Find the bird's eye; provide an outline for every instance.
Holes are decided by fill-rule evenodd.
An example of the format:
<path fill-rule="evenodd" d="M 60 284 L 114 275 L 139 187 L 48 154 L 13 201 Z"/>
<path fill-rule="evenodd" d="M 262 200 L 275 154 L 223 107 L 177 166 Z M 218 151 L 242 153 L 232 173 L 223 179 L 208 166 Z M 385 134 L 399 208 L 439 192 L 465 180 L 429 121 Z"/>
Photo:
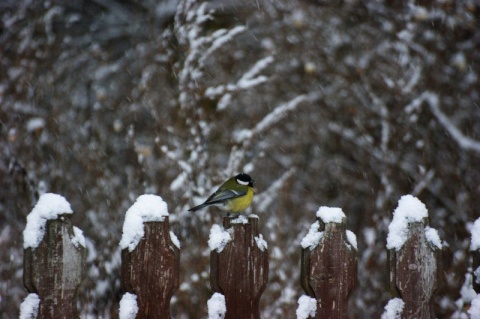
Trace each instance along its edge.
<path fill-rule="evenodd" d="M 236 182 L 241 185 L 246 185 L 244 186 L 249 185 L 249 182 L 247 181 L 243 181 L 239 179 L 236 179 Z"/>

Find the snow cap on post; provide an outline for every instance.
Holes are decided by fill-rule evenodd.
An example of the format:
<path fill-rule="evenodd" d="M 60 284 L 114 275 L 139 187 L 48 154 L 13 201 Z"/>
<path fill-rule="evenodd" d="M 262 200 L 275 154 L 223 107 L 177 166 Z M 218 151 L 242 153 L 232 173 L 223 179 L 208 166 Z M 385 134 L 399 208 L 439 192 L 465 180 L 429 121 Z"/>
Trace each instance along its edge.
<path fill-rule="evenodd" d="M 399 199 L 398 205 L 393 214 L 393 219 L 389 226 L 389 230 L 387 238 L 387 249 L 393 249 L 400 250 L 406 241 L 408 234 L 408 223 L 421 222 L 428 217 L 428 211 L 425 205 L 417 198 L 411 195 L 404 195 Z"/>
<path fill-rule="evenodd" d="M 46 224 L 47 220 L 55 220 L 59 215 L 66 214 L 72 214 L 73 212 L 69 203 L 63 196 L 51 193 L 48 193 L 41 195 L 37 203 L 27 217 L 27 223 L 23 233 L 24 241 L 24 249 L 30 248 L 34 249 L 38 247 L 44 237 Z"/>
<path fill-rule="evenodd" d="M 165 217 L 169 216 L 166 202 L 159 196 L 147 194 L 139 196 L 134 204 L 127 210 L 123 226 L 123 232 L 120 244 L 122 250 L 127 248 L 130 252 L 134 250 L 140 241 L 144 236 L 145 233 L 144 228 L 144 222 L 164 221 Z"/>
<path fill-rule="evenodd" d="M 320 219 L 324 224 L 333 223 L 340 224 L 346 221 L 346 216 L 341 208 L 333 207 L 321 206 L 316 213 L 316 217 Z M 324 234 L 323 229 L 319 221 L 312 224 L 307 235 L 301 240 L 301 245 L 304 249 L 308 247 L 312 250 L 317 246 L 322 239 Z M 357 242 L 356 235 L 352 232 L 346 229 L 347 239 L 350 245 L 355 249 L 357 249 Z"/>
<path fill-rule="evenodd" d="M 347 217 L 341 208 L 321 206 L 318 210 L 316 214 L 316 216 L 322 220 L 325 224 L 330 223 L 338 223 L 336 224 L 342 223 L 343 219 Z"/>

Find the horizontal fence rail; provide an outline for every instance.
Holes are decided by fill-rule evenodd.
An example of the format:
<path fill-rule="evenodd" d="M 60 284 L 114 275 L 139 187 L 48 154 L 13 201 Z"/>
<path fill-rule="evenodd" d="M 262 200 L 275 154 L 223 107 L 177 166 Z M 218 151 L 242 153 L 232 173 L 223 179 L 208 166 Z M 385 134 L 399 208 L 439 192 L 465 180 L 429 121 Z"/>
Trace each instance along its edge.
<path fill-rule="evenodd" d="M 259 232 L 259 217 L 254 216 L 224 217 L 223 226 L 213 225 L 211 237 L 221 235 L 219 243 L 211 245 L 210 264 L 211 268 L 210 279 L 213 297 L 208 301 L 212 318 L 260 318 L 259 300 L 267 286 L 269 270 L 269 254 L 267 244 Z M 299 247 L 302 253 L 300 267 L 301 285 L 307 294 L 299 299 L 298 318 L 348 318 L 349 298 L 357 283 L 358 257 L 355 235 L 346 229 L 346 217 L 340 210 L 334 219 L 330 214 L 331 210 L 320 209 L 317 218 Z M 141 229 L 141 235 L 136 245 L 122 245 L 122 262 L 121 281 L 125 294 L 120 303 L 120 318 L 170 318 L 170 300 L 179 286 L 180 260 L 180 249 L 178 241 L 170 229 L 168 214 L 156 217 L 148 213 Z M 30 295 L 25 301 L 37 300 L 37 306 L 30 307 L 38 318 L 78 318 L 76 293 L 84 277 L 86 250 L 77 229 L 71 225 L 70 215 L 59 214 L 54 218 L 45 222 L 45 233 L 38 246 L 24 248 L 24 284 Z M 427 224 L 427 217 L 408 224 L 403 246 L 388 249 L 389 284 L 394 303 L 398 300 L 403 306 L 402 318 L 435 318 L 433 311 L 433 299 L 437 290 L 440 267 L 441 246 L 435 245 L 435 241 Z M 480 269 L 480 249 L 472 249 L 473 270 Z M 478 291 L 478 284 L 473 287 Z M 29 305 L 22 305 L 23 310 Z"/>

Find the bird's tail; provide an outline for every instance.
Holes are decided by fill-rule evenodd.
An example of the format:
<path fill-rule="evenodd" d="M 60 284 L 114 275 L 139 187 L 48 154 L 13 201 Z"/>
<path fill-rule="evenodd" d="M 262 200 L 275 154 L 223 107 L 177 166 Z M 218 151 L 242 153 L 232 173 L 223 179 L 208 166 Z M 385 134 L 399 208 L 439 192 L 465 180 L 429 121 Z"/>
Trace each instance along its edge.
<path fill-rule="evenodd" d="M 187 211 L 194 212 L 203 208 L 207 206 L 209 206 L 209 204 L 204 203 L 202 204 L 191 208 Z"/>

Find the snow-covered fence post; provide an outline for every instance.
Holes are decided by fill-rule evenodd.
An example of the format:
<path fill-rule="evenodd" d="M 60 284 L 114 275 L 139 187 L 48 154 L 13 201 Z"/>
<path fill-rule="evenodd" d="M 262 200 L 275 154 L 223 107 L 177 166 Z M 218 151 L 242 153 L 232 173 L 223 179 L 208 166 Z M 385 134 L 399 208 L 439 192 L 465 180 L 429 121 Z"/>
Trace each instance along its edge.
<path fill-rule="evenodd" d="M 211 272 L 210 277 L 212 290 L 225 296 L 226 310 L 225 319 L 260 319 L 259 303 L 260 297 L 266 287 L 268 279 L 269 263 L 267 245 L 258 229 L 258 216 L 252 216 L 246 217 L 242 215 L 236 218 L 225 217 L 223 223 L 225 231 L 218 225 L 213 225 L 210 236 L 209 245 L 211 250 Z"/>
<path fill-rule="evenodd" d="M 180 245 L 177 238 L 170 230 L 167 205 L 159 196 L 151 195 L 141 195 L 127 212 L 123 227 L 123 233 L 120 245 L 122 249 L 122 286 L 126 292 L 120 304 L 120 312 L 122 318 L 170 318 L 170 299 L 179 286 L 180 252 Z"/>
<path fill-rule="evenodd" d="M 301 275 L 301 284 L 306 293 L 317 300 L 316 305 L 315 318 L 348 318 L 348 301 L 351 293 L 356 286 L 358 261 L 355 235 L 346 229 L 346 216 L 340 208 L 320 207 L 316 215 L 318 220 L 313 223 L 308 233 L 302 241 Z"/>
<path fill-rule="evenodd" d="M 471 231 L 471 241 L 470 250 L 472 257 L 473 284 L 473 288 L 477 294 L 480 294 L 480 217 L 475 221 Z"/>
<path fill-rule="evenodd" d="M 24 267 L 23 282 L 31 297 L 37 295 L 39 301 L 38 314 L 31 314 L 38 318 L 78 318 L 76 299 L 77 291 L 84 277 L 86 255 L 85 240 L 80 229 L 72 227 L 70 216 L 73 212 L 68 202 L 61 195 L 49 194 L 43 194 L 27 218 L 27 223 L 24 233 Z"/>
<path fill-rule="evenodd" d="M 428 212 L 424 204 L 415 197 L 408 195 L 401 198 L 397 207 L 394 212 L 393 220 L 389 226 L 387 241 L 390 289 L 394 296 L 403 299 L 403 309 L 398 310 L 402 318 L 435 318 L 434 311 L 434 295 L 438 283 L 439 259 L 442 245 L 436 230 L 427 226 Z"/>

